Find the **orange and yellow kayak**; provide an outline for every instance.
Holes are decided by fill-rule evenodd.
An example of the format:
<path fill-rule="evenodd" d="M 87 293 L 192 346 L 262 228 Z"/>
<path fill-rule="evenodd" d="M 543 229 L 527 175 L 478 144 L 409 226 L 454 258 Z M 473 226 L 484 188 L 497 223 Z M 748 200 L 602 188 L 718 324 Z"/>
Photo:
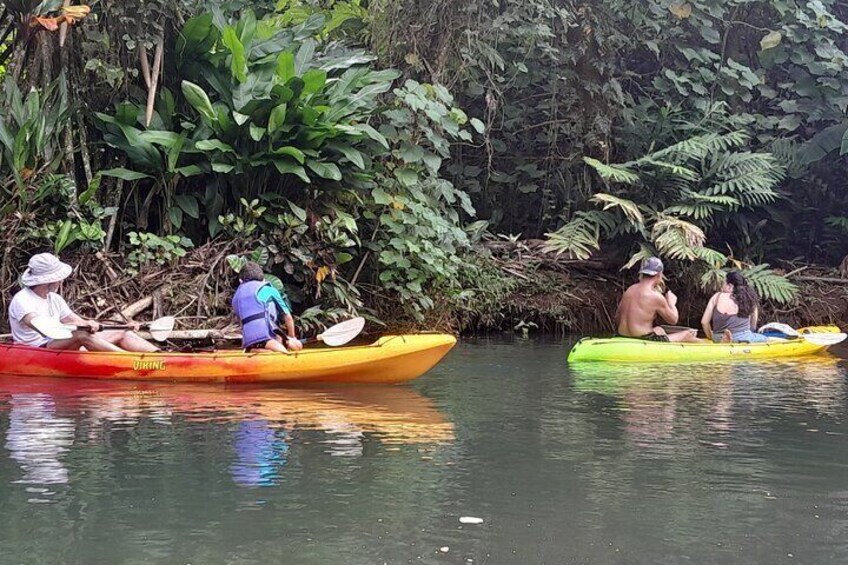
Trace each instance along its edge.
<path fill-rule="evenodd" d="M 236 383 L 284 383 L 391 384 L 405 382 L 419 377 L 438 363 L 456 343 L 454 336 L 443 334 L 387 335 L 368 345 L 333 348 L 305 349 L 297 353 L 249 352 L 227 350 L 210 353 L 154 353 L 58 351 L 14 345 L 0 345 L 0 375 L 26 377 L 68 377 L 113 380 Z"/>

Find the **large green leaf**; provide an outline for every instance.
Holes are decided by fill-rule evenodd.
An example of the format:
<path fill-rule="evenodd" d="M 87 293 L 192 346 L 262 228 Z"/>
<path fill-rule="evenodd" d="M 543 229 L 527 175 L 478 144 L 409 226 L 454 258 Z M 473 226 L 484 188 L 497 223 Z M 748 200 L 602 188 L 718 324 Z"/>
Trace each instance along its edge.
<path fill-rule="evenodd" d="M 273 150 L 273 153 L 277 155 L 286 155 L 291 157 L 298 161 L 298 163 L 303 164 L 306 157 L 303 151 L 295 147 L 289 146 L 283 146 Z"/>
<path fill-rule="evenodd" d="M 230 153 L 236 153 L 233 147 L 217 139 L 210 139 L 208 140 L 202 140 L 195 143 L 195 147 L 199 150 L 204 151 L 218 151 Z"/>
<path fill-rule="evenodd" d="M 245 49 L 237 34 L 235 29 L 231 26 L 227 26 L 222 35 L 222 42 L 229 50 L 231 54 L 230 70 L 233 77 L 239 82 L 244 82 L 247 78 L 247 61 L 245 53 Z"/>
<path fill-rule="evenodd" d="M 211 101 L 205 91 L 199 86 L 191 82 L 185 80 L 181 82 L 182 91 L 187 100 L 192 107 L 209 120 L 216 121 L 216 114 L 213 108 Z"/>
<path fill-rule="evenodd" d="M 257 21 L 254 12 L 250 9 L 242 10 L 237 26 L 237 30 L 239 41 L 248 49 L 252 42 L 257 29 Z"/>
<path fill-rule="evenodd" d="M 335 163 L 318 161 L 310 159 L 307 162 L 307 166 L 320 177 L 336 181 L 340 181 L 342 178 L 341 172 Z"/>
<path fill-rule="evenodd" d="M 417 172 L 413 169 L 409 168 L 399 168 L 394 171 L 396 178 L 403 184 L 408 187 L 415 186 L 419 180 Z"/>
<path fill-rule="evenodd" d="M 154 178 L 147 174 L 120 167 L 109 169 L 99 171 L 101 175 L 117 178 L 127 181 L 131 181 Z"/>
<path fill-rule="evenodd" d="M 272 162 L 279 172 L 284 175 L 287 174 L 293 174 L 297 176 L 306 183 L 310 183 L 311 181 L 303 166 L 284 159 L 279 159 Z"/>
<path fill-rule="evenodd" d="M 293 53 L 289 52 L 284 52 L 278 55 L 276 73 L 282 83 L 286 83 L 290 79 L 296 75 L 295 66 L 295 57 Z"/>
<path fill-rule="evenodd" d="M 180 209 L 194 219 L 199 219 L 199 205 L 197 199 L 192 195 L 183 194 L 175 196 L 175 200 Z"/>
<path fill-rule="evenodd" d="M 176 41 L 176 53 L 179 61 L 186 61 L 196 55 L 207 53 L 212 46 L 216 43 L 220 35 L 217 29 L 212 23 L 212 14 L 208 12 L 192 18 L 188 20 L 181 31 L 178 35 Z"/>
<path fill-rule="evenodd" d="M 167 149 L 171 147 L 180 140 L 181 136 L 178 133 L 170 131 L 146 130 L 139 133 L 140 138 L 152 144 L 159 145 Z"/>
<path fill-rule="evenodd" d="M 316 45 L 315 39 L 309 38 L 302 43 L 295 57 L 295 73 L 302 76 L 312 61 L 315 53 Z"/>
<path fill-rule="evenodd" d="M 287 111 L 287 107 L 285 103 L 281 103 L 273 108 L 270 114 L 268 124 L 268 131 L 272 134 L 276 133 L 285 122 Z"/>
<path fill-rule="evenodd" d="M 303 92 L 304 95 L 314 94 L 320 92 L 325 86 L 327 79 L 327 75 L 326 71 L 315 69 L 311 69 L 303 74 L 304 87 Z"/>
<path fill-rule="evenodd" d="M 363 154 L 358 150 L 347 144 L 331 144 L 330 147 L 342 153 L 345 157 L 359 168 L 365 170 L 365 164 Z"/>
<path fill-rule="evenodd" d="M 266 132 L 266 128 L 261 127 L 251 123 L 249 127 L 250 138 L 257 142 L 259 142 L 263 138 Z"/>

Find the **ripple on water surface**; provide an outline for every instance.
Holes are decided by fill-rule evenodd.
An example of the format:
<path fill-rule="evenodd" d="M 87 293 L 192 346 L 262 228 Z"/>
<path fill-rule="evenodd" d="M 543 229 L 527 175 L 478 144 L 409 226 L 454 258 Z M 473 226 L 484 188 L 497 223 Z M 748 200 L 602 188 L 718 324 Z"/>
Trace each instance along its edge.
<path fill-rule="evenodd" d="M 848 461 L 846 369 L 831 359 L 807 359 L 794 362 L 693 365 L 565 365 L 566 346 L 553 342 L 480 340 L 463 342 L 442 364 L 410 388 L 268 389 L 62 380 L 0 380 L 0 499 L 7 519 L 0 522 L 0 562 L 206 562 L 494 563 L 589 562 L 606 563 L 847 562 L 848 558 Z"/>

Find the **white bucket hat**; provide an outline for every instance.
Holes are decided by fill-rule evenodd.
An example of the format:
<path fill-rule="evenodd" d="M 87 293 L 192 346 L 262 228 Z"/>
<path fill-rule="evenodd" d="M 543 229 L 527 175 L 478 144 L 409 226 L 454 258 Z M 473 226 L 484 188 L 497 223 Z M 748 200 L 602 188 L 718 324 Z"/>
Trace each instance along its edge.
<path fill-rule="evenodd" d="M 24 286 L 29 287 L 59 282 L 67 278 L 72 273 L 73 268 L 51 253 L 40 253 L 31 257 L 28 263 L 28 267 L 23 274 L 21 278 L 21 282 Z"/>

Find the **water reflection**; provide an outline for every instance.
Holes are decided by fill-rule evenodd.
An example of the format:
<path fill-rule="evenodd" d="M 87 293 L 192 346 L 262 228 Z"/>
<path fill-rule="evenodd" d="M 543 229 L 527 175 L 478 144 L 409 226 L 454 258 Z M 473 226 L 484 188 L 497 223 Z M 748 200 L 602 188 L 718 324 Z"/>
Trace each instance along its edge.
<path fill-rule="evenodd" d="M 235 482 L 243 486 L 273 486 L 277 484 L 281 468 L 286 464 L 289 447 L 285 430 L 276 430 L 265 420 L 247 420 L 239 423 L 236 428 L 234 443 L 236 454 L 236 460 L 231 467 L 231 472 Z"/>
<path fill-rule="evenodd" d="M 838 359 L 827 357 L 815 357 L 782 362 L 682 365 L 663 364 L 623 365 L 596 363 L 571 366 L 575 389 L 583 393 L 614 399 L 627 438 L 636 446 L 660 450 L 682 445 L 680 435 L 688 435 L 702 443 L 719 448 L 727 448 L 726 436 L 747 425 L 765 425 L 783 415 L 811 410 L 819 416 L 836 416 L 842 412 L 846 397 L 846 385 Z"/>
<path fill-rule="evenodd" d="M 234 483 L 245 486 L 275 486 L 287 463 L 293 431 L 316 431 L 324 435 L 320 442 L 327 454 L 349 457 L 362 456 L 364 442 L 369 437 L 390 445 L 440 444 L 454 441 L 453 427 L 427 398 L 410 389 L 401 387 L 366 387 L 358 389 L 306 389 L 230 388 L 200 385 L 172 385 L 164 383 L 119 383 L 58 379 L 0 379 L 0 410 L 7 403 L 10 414 L 5 446 L 22 471 L 21 483 L 44 485 L 69 482 L 68 471 L 62 461 L 78 433 L 89 444 L 108 443 L 110 432 L 139 429 L 147 422 L 171 427 L 177 420 L 198 423 L 230 424 L 231 436 L 226 443 L 232 445 L 232 463 L 229 467 Z"/>
<path fill-rule="evenodd" d="M 68 483 L 68 471 L 62 461 L 63 456 L 74 443 L 74 425 L 71 419 L 57 416 L 55 403 L 51 395 L 43 393 L 11 394 L 9 401 L 9 427 L 6 434 L 5 448 L 9 450 L 11 458 L 19 463 L 24 476 L 14 482 L 37 485 L 53 485 Z"/>

